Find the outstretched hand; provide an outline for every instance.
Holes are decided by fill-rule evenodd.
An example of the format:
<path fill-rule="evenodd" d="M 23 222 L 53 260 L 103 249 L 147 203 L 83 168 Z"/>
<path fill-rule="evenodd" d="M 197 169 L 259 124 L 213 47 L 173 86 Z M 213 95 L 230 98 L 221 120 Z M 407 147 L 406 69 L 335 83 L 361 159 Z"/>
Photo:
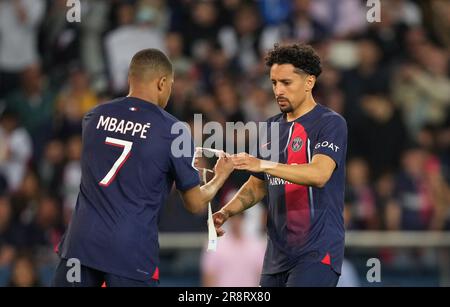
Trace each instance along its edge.
<path fill-rule="evenodd" d="M 261 166 L 261 162 L 262 161 L 257 158 L 246 153 L 239 153 L 239 154 L 231 156 L 234 166 L 235 169 L 241 170 L 245 170 L 253 172 L 261 172 L 262 170 Z"/>
<path fill-rule="evenodd" d="M 234 169 L 234 165 L 232 160 L 229 155 L 224 154 L 224 155 L 219 158 L 216 163 L 214 167 L 214 171 L 216 175 L 225 177 L 226 179 L 232 173 Z"/>

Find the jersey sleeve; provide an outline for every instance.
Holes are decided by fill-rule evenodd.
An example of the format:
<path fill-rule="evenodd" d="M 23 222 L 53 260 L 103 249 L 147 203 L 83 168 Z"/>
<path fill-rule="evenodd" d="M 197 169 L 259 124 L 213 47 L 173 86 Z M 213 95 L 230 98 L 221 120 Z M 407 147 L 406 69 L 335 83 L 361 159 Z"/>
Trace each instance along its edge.
<path fill-rule="evenodd" d="M 198 171 L 194 166 L 194 154 L 195 150 L 193 141 L 189 132 L 187 130 L 176 134 L 173 137 L 172 142 L 179 142 L 180 146 L 171 146 L 170 152 L 170 156 L 171 172 L 173 177 L 175 181 L 176 188 L 180 191 L 184 192 L 200 184 L 200 179 Z M 180 151 L 175 150 L 180 148 Z M 183 146 L 189 146 L 186 148 Z"/>
<path fill-rule="evenodd" d="M 86 114 L 84 116 L 82 120 L 82 128 L 83 132 L 85 130 L 87 125 L 94 115 L 94 113 L 92 110 L 90 111 Z"/>
<path fill-rule="evenodd" d="M 347 145 L 347 125 L 345 119 L 337 115 L 333 115 L 325 118 L 326 122 L 319 132 L 318 137 L 316 141 L 313 145 L 313 155 L 319 154 L 323 154 L 328 156 L 334 160 L 338 168 L 341 166 L 342 162 L 344 162 Z"/>

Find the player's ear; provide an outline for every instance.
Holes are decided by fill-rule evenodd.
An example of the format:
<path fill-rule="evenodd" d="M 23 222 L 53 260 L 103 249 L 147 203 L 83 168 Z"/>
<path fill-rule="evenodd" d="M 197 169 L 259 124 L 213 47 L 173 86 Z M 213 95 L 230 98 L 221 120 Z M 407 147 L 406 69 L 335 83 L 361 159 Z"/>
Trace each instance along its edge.
<path fill-rule="evenodd" d="M 165 76 L 164 76 L 160 78 L 158 82 L 158 89 L 159 91 L 163 91 L 165 85 L 167 81 L 167 77 Z"/>
<path fill-rule="evenodd" d="M 315 85 L 316 81 L 316 77 L 313 75 L 309 75 L 306 77 L 305 84 L 305 89 L 307 92 L 311 92 Z"/>

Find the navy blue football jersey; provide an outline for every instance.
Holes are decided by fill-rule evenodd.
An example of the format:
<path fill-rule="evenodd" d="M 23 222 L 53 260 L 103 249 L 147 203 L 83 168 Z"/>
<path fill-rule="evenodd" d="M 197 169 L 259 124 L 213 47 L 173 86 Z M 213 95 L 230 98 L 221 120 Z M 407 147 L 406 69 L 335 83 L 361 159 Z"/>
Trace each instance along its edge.
<path fill-rule="evenodd" d="M 285 115 L 280 114 L 267 120 L 268 127 L 267 138 L 269 146 L 273 143 L 279 143 L 280 150 L 277 162 L 288 164 L 302 164 L 309 163 L 314 155 L 319 154 L 327 155 L 335 161 L 336 167 L 330 179 L 323 188 L 319 188 L 294 184 L 283 179 L 271 176 L 266 173 L 257 173 L 252 175 L 265 181 L 267 187 L 268 215 L 267 225 L 268 235 L 268 242 L 263 269 L 263 274 L 274 274 L 284 272 L 301 263 L 322 262 L 330 265 L 336 272 L 340 274 L 344 252 L 344 222 L 343 218 L 346 150 L 347 144 L 347 126 L 344 117 L 321 105 L 317 104 L 311 111 L 292 122 L 287 122 Z M 279 126 L 279 135 L 271 135 L 271 126 L 276 122 Z M 279 142 L 274 142 L 276 137 Z"/>
<path fill-rule="evenodd" d="M 173 154 L 171 149 L 173 140 L 180 136 L 181 130 L 172 134 L 172 126 L 179 121 L 157 105 L 136 98 L 126 97 L 96 107 L 84 117 L 82 137 L 83 144 L 81 161 L 82 175 L 79 196 L 70 224 L 59 246 L 59 253 L 62 258 L 78 258 L 83 265 L 102 271 L 137 280 L 157 279 L 159 262 L 158 223 L 159 211 L 165 202 L 174 182 L 178 190 L 185 191 L 200 184 L 199 175 L 193 164 L 194 144 L 189 136 L 190 156 L 180 157 Z"/>

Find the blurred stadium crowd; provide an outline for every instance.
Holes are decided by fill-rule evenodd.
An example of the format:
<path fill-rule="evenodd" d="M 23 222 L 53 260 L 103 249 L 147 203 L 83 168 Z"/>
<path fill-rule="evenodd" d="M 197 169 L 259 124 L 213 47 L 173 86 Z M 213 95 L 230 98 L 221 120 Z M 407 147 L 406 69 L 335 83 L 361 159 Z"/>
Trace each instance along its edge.
<path fill-rule="evenodd" d="M 76 202 L 80 179 L 81 119 L 88 110 L 98 104 L 127 93 L 127 67 L 133 54 L 143 48 L 161 48 L 172 58 L 175 70 L 173 93 L 167 110 L 181 120 L 191 122 L 195 113 L 203 113 L 203 121 L 232 122 L 262 121 L 278 112 L 263 59 L 266 51 L 275 43 L 304 42 L 312 44 L 323 58 L 323 71 L 314 93 L 317 101 L 344 115 L 349 125 L 349 139 L 345 219 L 349 230 L 450 230 L 450 84 L 449 71 L 450 31 L 450 2 L 445 0 L 418 1 L 406 0 L 382 1 L 381 22 L 368 24 L 366 0 L 264 0 L 254 1 L 232 0 L 203 1 L 185 0 L 97 0 L 81 1 L 81 23 L 69 23 L 66 19 L 66 0 L 0 0 L 0 285 L 44 285 L 48 280 L 40 277 L 53 270 L 55 259 L 53 249 L 64 231 Z M 205 231 L 204 220 L 188 217 L 174 225 L 169 220 L 160 227 L 168 231 Z M 217 207 L 245 180 L 245 174 L 236 173 L 227 184 L 217 201 Z M 177 196 L 172 196 L 167 208 L 182 207 Z M 192 226 L 192 220 L 202 226 Z M 174 212 L 165 215 L 177 216 Z"/>

